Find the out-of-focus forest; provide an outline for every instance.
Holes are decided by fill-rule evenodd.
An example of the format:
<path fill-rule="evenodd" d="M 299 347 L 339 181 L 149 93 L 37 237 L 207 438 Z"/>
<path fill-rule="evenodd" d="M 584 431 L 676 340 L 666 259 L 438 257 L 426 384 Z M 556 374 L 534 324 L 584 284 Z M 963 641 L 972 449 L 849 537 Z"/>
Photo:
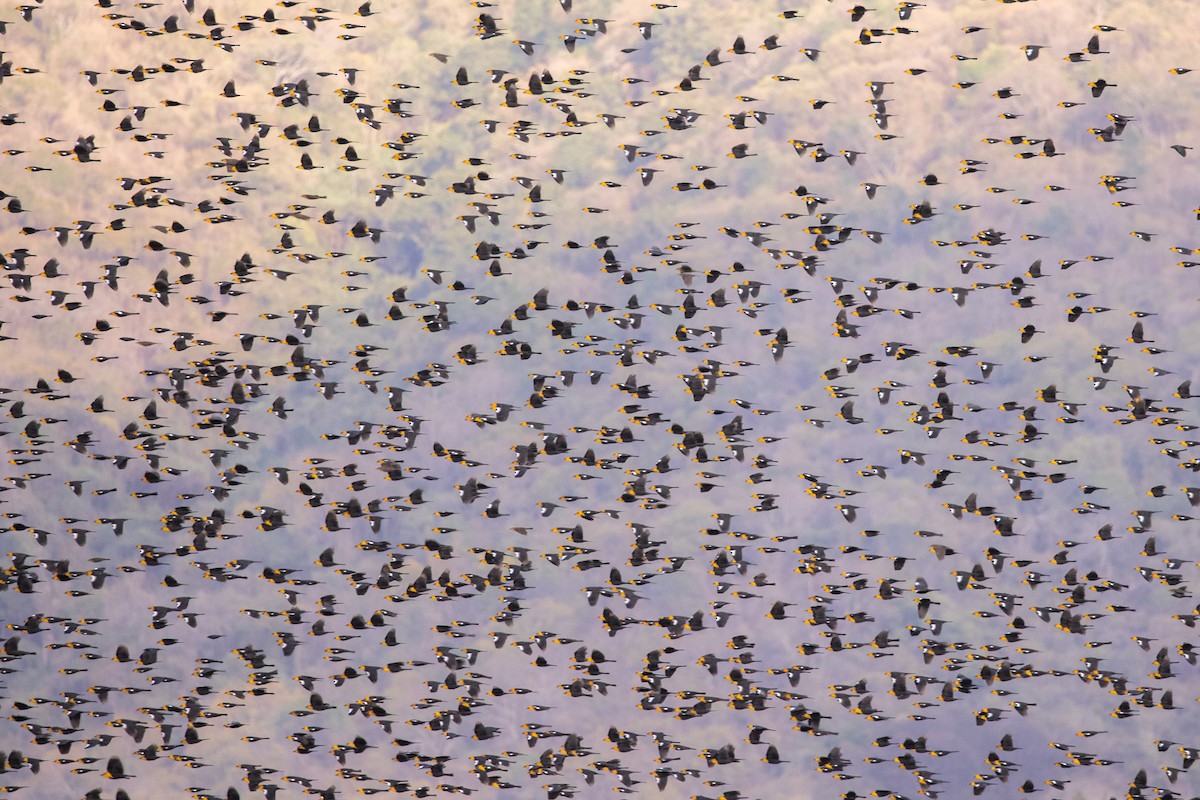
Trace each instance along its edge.
<path fill-rule="evenodd" d="M 1181 797 L 1195 795 L 1194 569 L 1195 419 L 1197 199 L 1192 4 L 1185 2 L 764 3 L 370 2 L 338 5 L 110 1 L 26 4 L 0 13 L 0 402 L 3 653 L 0 785 L 30 797 L 230 797 L 368 794 L 587 797 L 600 790 L 677 798 L 926 796 Z"/>

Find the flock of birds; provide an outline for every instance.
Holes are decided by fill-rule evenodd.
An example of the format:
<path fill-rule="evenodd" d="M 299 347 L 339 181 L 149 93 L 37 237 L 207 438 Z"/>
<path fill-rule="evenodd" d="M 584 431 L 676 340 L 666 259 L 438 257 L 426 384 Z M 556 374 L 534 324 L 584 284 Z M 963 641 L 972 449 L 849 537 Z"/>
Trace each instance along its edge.
<path fill-rule="evenodd" d="M 275 3 L 103 0 L 92 5 L 36 0 L 0 21 L 0 443 L 0 550 L 0 791 L 38 798 L 223 800 L 364 795 L 584 798 L 603 792 L 684 798 L 1190 797 L 1200 795 L 1194 544 L 1200 492 L 1194 363 L 1195 184 L 1187 137 L 1196 114 L 1185 35 L 1196 9 L 1125 6 L 1081 26 L 1078 4 L 1048 0 L 862 7 L 583 2 Z"/>

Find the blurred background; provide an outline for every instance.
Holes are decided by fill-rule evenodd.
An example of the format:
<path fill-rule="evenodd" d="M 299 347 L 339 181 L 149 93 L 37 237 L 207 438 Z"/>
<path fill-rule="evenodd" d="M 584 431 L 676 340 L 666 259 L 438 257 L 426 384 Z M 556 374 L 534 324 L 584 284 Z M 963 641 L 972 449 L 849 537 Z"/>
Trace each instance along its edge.
<path fill-rule="evenodd" d="M 5 11 L 0 74 L 3 443 L 6 654 L 0 748 L 20 752 L 1 782 L 34 797 L 209 796 L 375 791 L 577 796 L 612 790 L 676 797 L 960 796 L 1034 789 L 1065 797 L 1189 795 L 1194 701 L 1191 513 L 1196 230 L 1193 3 L 1023 2 L 883 5 L 372 2 L 333 8 L 237 3 L 38 3 Z M 613 727 L 641 739 L 617 753 Z M 730 743 L 738 761 L 709 764 Z"/>

